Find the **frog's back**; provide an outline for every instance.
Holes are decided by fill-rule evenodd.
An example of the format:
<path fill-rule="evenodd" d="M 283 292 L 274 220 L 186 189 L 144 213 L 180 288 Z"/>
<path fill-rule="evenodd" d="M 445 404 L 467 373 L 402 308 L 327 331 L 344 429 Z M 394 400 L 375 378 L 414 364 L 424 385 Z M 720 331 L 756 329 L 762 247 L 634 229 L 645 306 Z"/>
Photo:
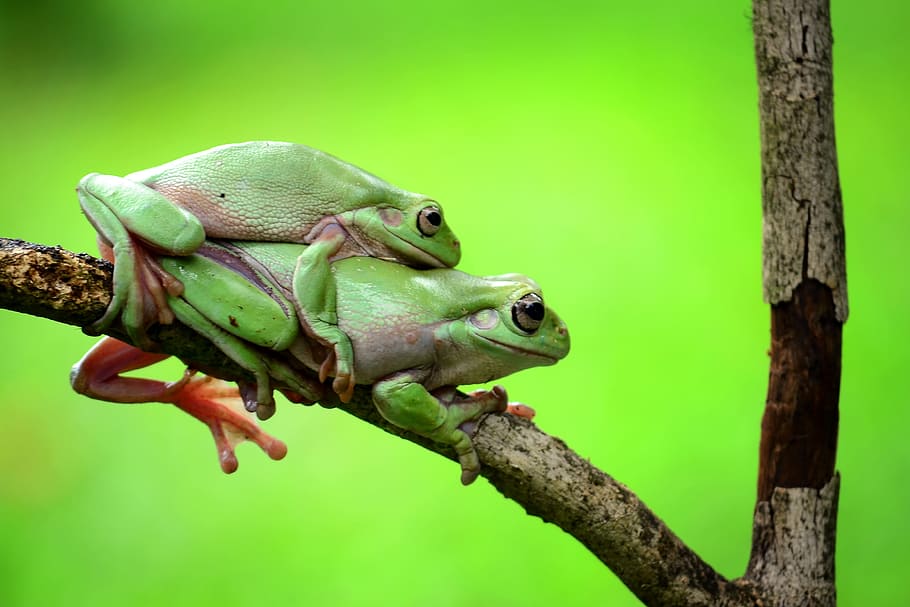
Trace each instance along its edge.
<path fill-rule="evenodd" d="M 305 242 L 309 231 L 324 217 L 359 208 L 393 202 L 401 191 L 373 175 L 323 152 L 303 145 L 283 142 L 257 141 L 220 146 L 178 159 L 161 166 L 131 174 L 127 178 L 144 183 L 195 215 L 201 220 L 209 237 L 275 241 Z"/>
<path fill-rule="evenodd" d="M 377 323 L 388 317 L 407 319 L 410 323 L 431 324 L 464 316 L 466 310 L 478 307 L 475 301 L 481 298 L 486 300 L 491 292 L 489 281 L 454 269 L 444 268 L 420 270 L 401 264 L 369 257 L 358 256 L 340 260 L 331 265 L 337 288 L 337 303 L 339 319 L 363 318 L 360 324 Z"/>

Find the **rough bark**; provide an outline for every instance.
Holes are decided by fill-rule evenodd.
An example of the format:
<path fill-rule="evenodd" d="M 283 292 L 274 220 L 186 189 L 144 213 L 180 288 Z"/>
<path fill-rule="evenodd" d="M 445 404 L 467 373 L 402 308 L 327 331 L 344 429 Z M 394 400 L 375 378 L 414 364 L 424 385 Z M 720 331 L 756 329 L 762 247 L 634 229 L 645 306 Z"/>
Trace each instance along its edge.
<path fill-rule="evenodd" d="M 834 605 L 836 601 L 834 560 L 839 479 L 834 472 L 837 441 L 842 329 L 848 314 L 843 216 L 835 143 L 833 112 L 832 41 L 828 0 L 755 0 L 752 8 L 761 119 L 763 227 L 763 282 L 765 299 L 771 304 L 771 355 L 769 381 L 759 452 L 758 495 L 754 521 L 752 557 L 745 578 L 759 585 L 771 605 Z"/>
<path fill-rule="evenodd" d="M 835 605 L 836 601 L 834 578 L 834 566 L 839 476 L 835 475 L 821 491 L 810 488 L 792 489 L 775 488 L 769 501 L 762 501 L 757 505 L 753 531 L 753 543 L 747 578 L 766 591 L 768 605 L 795 606 Z"/>
<path fill-rule="evenodd" d="M 756 605 L 756 597 L 748 580 L 733 583 L 723 578 L 689 548 L 627 488 L 571 450 L 564 442 L 543 432 L 531 422 L 511 415 L 489 415 L 481 421 L 474 439 L 483 467 L 482 473 L 501 493 L 522 505 L 528 513 L 555 524 L 576 538 L 607 566 L 647 605 Z M 0 238 L 0 306 L 74 325 L 86 325 L 103 313 L 110 298 L 111 266 L 107 262 L 60 249 Z M 246 378 L 245 373 L 187 327 L 177 324 L 150 333 L 162 349 L 213 375 L 231 380 Z M 330 403 L 378 427 L 453 459 L 451 450 L 388 424 L 375 409 L 367 389 L 359 388 L 349 404 Z M 127 337 L 116 328 L 110 333 L 123 340 Z M 458 476 L 453 467 L 453 484 Z"/>
<path fill-rule="evenodd" d="M 844 244 L 843 215 L 837 165 L 833 111 L 832 38 L 828 0 L 756 0 L 753 5 L 753 23 L 758 79 L 762 158 L 763 250 L 763 282 L 765 299 L 770 305 L 789 301 L 795 289 L 807 279 L 814 279 L 831 289 L 838 321 L 844 322 L 848 314 Z"/>

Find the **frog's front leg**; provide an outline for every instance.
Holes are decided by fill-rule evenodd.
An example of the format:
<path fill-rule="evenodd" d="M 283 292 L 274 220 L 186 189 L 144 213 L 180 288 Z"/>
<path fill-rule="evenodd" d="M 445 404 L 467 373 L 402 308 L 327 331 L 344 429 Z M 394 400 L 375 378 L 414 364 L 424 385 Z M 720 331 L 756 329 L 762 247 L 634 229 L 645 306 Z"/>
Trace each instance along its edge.
<path fill-rule="evenodd" d="M 356 381 L 354 376 L 353 347 L 347 335 L 338 328 L 335 282 L 332 276 L 330 261 L 333 256 L 340 251 L 348 236 L 344 229 L 336 223 L 329 223 L 315 240 L 298 258 L 293 278 L 293 291 L 297 313 L 301 323 L 307 333 L 329 347 L 330 353 L 319 368 L 320 381 L 324 381 L 329 376 L 333 376 L 333 388 L 342 402 L 349 402 L 353 394 Z"/>
<path fill-rule="evenodd" d="M 495 386 L 491 391 L 476 392 L 463 397 L 450 388 L 438 390 L 431 394 L 420 384 L 415 382 L 415 378 L 410 372 L 402 372 L 373 384 L 373 401 L 384 418 L 396 425 L 438 442 L 452 446 L 458 456 L 462 471 L 461 480 L 464 485 L 472 483 L 480 473 L 480 463 L 471 439 L 474 423 L 484 414 L 505 411 L 507 406 L 506 390 L 500 386 Z"/>
<path fill-rule="evenodd" d="M 145 352 L 113 338 L 104 337 L 72 368 L 71 383 L 76 391 L 93 398 L 119 403 L 163 402 L 173 404 L 207 425 L 215 441 L 222 470 L 227 473 L 234 472 L 239 465 L 233 448 L 244 440 L 252 440 L 271 458 L 277 460 L 283 458 L 287 451 L 286 444 L 263 431 L 248 412 L 244 411 L 238 389 L 229 383 L 202 375 L 196 375 L 188 369 L 183 378 L 175 382 L 163 382 L 156 380 L 120 376 L 124 372 L 146 367 L 167 358 L 166 354 Z"/>
<path fill-rule="evenodd" d="M 161 268 L 151 251 L 176 255 L 188 255 L 197 249 L 205 239 L 205 232 L 201 222 L 194 216 L 151 188 L 125 178 L 90 173 L 79 182 L 77 193 L 82 209 L 98 233 L 100 242 L 109 247 L 109 256 L 114 263 L 113 298 L 105 314 L 87 329 L 93 333 L 101 333 L 111 325 L 122 311 L 121 321 L 133 341 L 146 346 L 150 343 L 145 333 L 147 326 L 156 320 L 165 324 L 173 321 L 173 315 L 167 305 L 166 295 L 177 296 L 182 290 L 182 284 Z"/>

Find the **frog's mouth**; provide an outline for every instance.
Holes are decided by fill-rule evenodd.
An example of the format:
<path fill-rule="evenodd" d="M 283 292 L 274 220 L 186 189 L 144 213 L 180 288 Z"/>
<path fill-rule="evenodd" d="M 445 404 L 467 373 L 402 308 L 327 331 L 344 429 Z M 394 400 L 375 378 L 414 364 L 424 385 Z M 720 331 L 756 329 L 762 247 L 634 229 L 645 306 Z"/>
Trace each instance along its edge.
<path fill-rule="evenodd" d="M 430 236 L 422 236 L 402 228 L 403 217 L 399 209 L 387 208 L 380 208 L 373 212 L 367 213 L 362 209 L 355 211 L 351 215 L 343 214 L 334 216 L 332 220 L 343 227 L 349 239 L 363 255 L 394 262 L 404 262 L 415 267 L 434 268 L 445 268 L 454 267 L 461 258 L 459 241 L 448 231 Z M 429 252 L 427 248 L 434 248 L 439 251 L 439 255 Z"/>
<path fill-rule="evenodd" d="M 516 353 L 524 357 L 539 359 L 545 361 L 541 366 L 555 364 L 561 359 L 561 357 L 534 350 L 524 348 L 487 337 L 478 334 L 477 337 L 495 345 L 500 348 Z"/>
<path fill-rule="evenodd" d="M 381 260 L 402 263 L 402 260 L 407 260 L 409 265 L 428 268 L 445 268 L 455 266 L 453 262 L 444 260 L 421 248 L 384 225 L 386 236 L 396 245 L 392 246 L 374 237 L 360 225 L 355 223 L 342 226 L 347 238 L 359 252 L 363 256 L 374 257 Z M 454 246 L 459 246 L 456 240 Z M 457 257 L 454 261 L 458 261 Z"/>
<path fill-rule="evenodd" d="M 407 240 L 392 232 L 388 232 L 397 238 L 397 240 L 405 245 L 402 249 L 407 249 L 409 258 L 414 263 L 430 268 L 442 268 L 451 267 L 450 265 L 427 251 L 416 246 Z M 377 257 L 387 261 L 397 262 L 400 263 L 400 257 L 392 256 Z"/>

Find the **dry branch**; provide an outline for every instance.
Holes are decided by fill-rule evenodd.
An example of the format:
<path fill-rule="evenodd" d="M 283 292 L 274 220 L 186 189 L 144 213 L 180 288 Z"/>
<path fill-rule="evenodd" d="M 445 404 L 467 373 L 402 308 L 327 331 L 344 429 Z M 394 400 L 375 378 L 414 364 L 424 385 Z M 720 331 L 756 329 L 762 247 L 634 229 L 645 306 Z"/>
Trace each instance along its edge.
<path fill-rule="evenodd" d="M 474 441 L 483 466 L 482 473 L 500 492 L 522 505 L 528 513 L 555 524 L 576 538 L 616 574 L 647 605 L 753 605 L 755 599 L 745 583 L 729 582 L 696 555 L 627 488 L 571 450 L 564 442 L 543 432 L 531 422 L 511 415 L 489 415 L 480 423 Z M 0 238 L 0 306 L 78 326 L 88 324 L 103 313 L 110 298 L 111 266 L 107 262 L 61 249 Z M 164 351 L 229 381 L 246 378 L 245 373 L 192 330 L 177 323 L 151 332 Z M 375 410 L 367 388 L 359 388 L 350 404 L 331 403 L 370 423 L 452 459 L 450 450 L 388 424 Z M 113 330 L 111 335 L 126 340 L 122 331 Z"/>

